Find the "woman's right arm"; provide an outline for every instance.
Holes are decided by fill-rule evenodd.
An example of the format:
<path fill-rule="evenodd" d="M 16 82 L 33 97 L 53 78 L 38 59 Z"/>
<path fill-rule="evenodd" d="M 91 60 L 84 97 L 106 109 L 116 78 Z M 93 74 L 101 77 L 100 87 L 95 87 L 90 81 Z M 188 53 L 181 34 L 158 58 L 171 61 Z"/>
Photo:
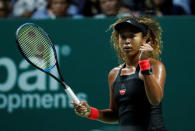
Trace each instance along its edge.
<path fill-rule="evenodd" d="M 108 79 L 110 95 L 110 105 L 109 109 L 98 110 L 98 116 L 96 120 L 106 123 L 114 123 L 118 122 L 118 107 L 114 99 L 114 95 L 113 84 L 115 80 L 118 73 L 118 69 L 116 68 L 113 69 L 109 72 Z M 82 116 L 87 118 L 89 117 L 91 113 L 90 106 L 85 102 L 81 102 L 81 105 L 77 105 L 77 104 L 73 102 L 72 105 L 73 103 L 75 107 L 75 111 L 77 115 Z"/>

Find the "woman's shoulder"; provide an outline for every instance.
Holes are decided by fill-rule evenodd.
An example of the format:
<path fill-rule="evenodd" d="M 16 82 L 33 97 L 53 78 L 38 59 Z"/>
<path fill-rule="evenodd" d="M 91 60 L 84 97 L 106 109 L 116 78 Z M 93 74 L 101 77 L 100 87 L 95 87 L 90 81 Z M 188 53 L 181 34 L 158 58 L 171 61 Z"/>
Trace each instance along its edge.
<path fill-rule="evenodd" d="M 111 69 L 108 75 L 108 79 L 109 83 L 113 83 L 115 80 L 118 74 L 120 69 L 121 69 L 124 64 L 122 64 L 118 66 L 113 68 L 114 69 Z"/>
<path fill-rule="evenodd" d="M 164 63 L 159 60 L 152 58 L 149 59 L 149 60 L 152 66 L 152 67 L 157 68 L 165 69 L 165 65 L 163 64 Z"/>
<path fill-rule="evenodd" d="M 110 70 L 109 75 L 119 74 L 118 73 L 120 69 L 121 69 L 124 64 L 120 64 L 119 66 L 115 67 L 114 68 Z"/>
<path fill-rule="evenodd" d="M 151 64 L 160 65 L 164 65 L 163 62 L 162 62 L 159 60 L 152 58 L 149 59 L 149 60 Z"/>

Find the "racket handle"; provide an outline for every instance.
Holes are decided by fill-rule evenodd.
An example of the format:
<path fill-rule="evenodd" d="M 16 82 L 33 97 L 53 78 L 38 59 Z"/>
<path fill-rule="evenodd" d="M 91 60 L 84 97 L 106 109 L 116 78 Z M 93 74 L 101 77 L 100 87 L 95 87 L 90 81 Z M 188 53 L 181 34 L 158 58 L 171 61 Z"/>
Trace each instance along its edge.
<path fill-rule="evenodd" d="M 68 96 L 72 98 L 72 100 L 78 104 L 80 104 L 80 100 L 78 98 L 74 93 L 71 88 L 67 85 L 66 86 L 65 92 L 69 95 Z"/>

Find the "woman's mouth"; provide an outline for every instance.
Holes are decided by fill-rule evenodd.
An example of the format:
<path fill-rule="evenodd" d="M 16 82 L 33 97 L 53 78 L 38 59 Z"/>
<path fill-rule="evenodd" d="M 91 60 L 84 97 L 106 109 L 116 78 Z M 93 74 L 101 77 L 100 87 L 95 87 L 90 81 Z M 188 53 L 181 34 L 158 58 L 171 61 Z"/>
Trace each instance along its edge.
<path fill-rule="evenodd" d="M 126 46 L 128 47 L 124 47 L 123 50 L 126 51 L 131 51 L 132 49 L 132 47 Z"/>

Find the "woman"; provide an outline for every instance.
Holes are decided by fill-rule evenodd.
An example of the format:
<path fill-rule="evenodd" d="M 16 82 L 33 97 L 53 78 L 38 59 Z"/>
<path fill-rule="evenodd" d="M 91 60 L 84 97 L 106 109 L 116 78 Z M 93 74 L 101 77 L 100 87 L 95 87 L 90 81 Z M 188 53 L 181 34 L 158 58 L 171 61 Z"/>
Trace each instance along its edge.
<path fill-rule="evenodd" d="M 75 109 L 76 114 L 91 119 L 109 123 L 118 122 L 120 131 L 164 131 L 166 130 L 163 123 L 161 101 L 163 97 L 163 93 L 166 75 L 165 67 L 164 67 L 163 63 L 158 60 L 161 52 L 161 28 L 158 22 L 151 17 L 141 16 L 138 17 L 132 16 L 122 18 L 117 21 L 112 25 L 110 26 L 114 28 L 111 38 L 114 42 L 113 46 L 124 63 L 113 69 L 109 72 L 108 78 L 110 93 L 110 109 L 99 110 L 95 108 L 91 107 L 85 102 L 81 102 L 80 105 L 73 102 Z"/>

